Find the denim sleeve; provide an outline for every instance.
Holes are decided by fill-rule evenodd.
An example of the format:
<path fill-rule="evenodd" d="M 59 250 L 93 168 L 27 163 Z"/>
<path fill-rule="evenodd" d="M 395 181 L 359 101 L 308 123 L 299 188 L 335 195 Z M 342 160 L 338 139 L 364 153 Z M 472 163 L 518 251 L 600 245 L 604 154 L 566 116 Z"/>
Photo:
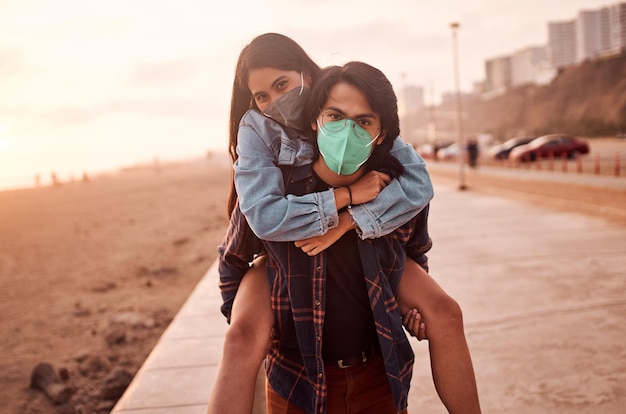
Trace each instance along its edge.
<path fill-rule="evenodd" d="M 434 194 L 433 186 L 424 161 L 420 155 L 414 150 L 412 146 L 406 143 L 399 136 L 395 139 L 391 152 L 404 166 L 404 173 L 398 178 L 391 181 L 380 193 L 377 198 L 367 203 L 350 207 L 350 212 L 358 227 L 357 232 L 362 239 L 377 238 L 388 234 L 407 222 L 418 214 L 431 200 Z"/>
<path fill-rule="evenodd" d="M 308 194 L 301 196 L 285 195 L 285 188 L 283 174 L 277 163 L 278 153 L 280 149 L 280 131 L 272 129 L 265 124 L 250 122 L 240 124 L 238 136 L 238 159 L 234 166 L 234 178 L 242 213 L 245 215 L 251 228 L 260 239 L 279 242 L 299 240 L 324 234 L 331 228 L 337 227 L 338 221 L 334 193 L 331 189 L 321 192 Z"/>

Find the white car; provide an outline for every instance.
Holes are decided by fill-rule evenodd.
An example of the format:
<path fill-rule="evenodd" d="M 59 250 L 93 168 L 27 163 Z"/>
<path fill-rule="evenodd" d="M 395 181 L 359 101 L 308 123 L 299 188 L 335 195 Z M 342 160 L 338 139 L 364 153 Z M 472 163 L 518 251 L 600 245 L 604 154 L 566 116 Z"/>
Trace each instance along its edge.
<path fill-rule="evenodd" d="M 442 148 L 441 148 L 437 151 L 436 156 L 438 160 L 450 160 L 455 159 L 458 157 L 459 153 L 459 147 L 458 143 L 454 143 L 450 145 Z"/>

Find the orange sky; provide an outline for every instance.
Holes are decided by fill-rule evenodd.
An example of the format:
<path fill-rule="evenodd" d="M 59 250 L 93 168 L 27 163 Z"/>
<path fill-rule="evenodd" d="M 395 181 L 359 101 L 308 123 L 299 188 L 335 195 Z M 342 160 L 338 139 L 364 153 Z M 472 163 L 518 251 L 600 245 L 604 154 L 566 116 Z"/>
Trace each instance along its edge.
<path fill-rule="evenodd" d="M 404 82 L 432 89 L 436 95 L 453 89 L 453 79 L 450 22 L 460 21 L 459 48 L 462 89 L 469 90 L 473 82 L 484 78 L 484 60 L 547 41 L 547 21 L 573 19 L 581 8 L 596 8 L 610 3 L 590 0 L 526 1 L 499 0 L 453 1 L 396 0 L 389 2 L 354 0 L 279 0 L 259 1 L 239 0 L 216 5 L 205 0 L 109 0 L 0 0 L 0 188 L 32 184 L 35 173 L 46 179 L 53 169 L 62 178 L 149 160 L 201 156 L 208 150 L 225 150 L 227 144 L 226 129 L 234 64 L 241 47 L 256 35 L 268 31 L 283 32 L 298 41 L 320 65 L 341 64 L 349 60 L 363 60 L 383 70 L 398 89 Z"/>

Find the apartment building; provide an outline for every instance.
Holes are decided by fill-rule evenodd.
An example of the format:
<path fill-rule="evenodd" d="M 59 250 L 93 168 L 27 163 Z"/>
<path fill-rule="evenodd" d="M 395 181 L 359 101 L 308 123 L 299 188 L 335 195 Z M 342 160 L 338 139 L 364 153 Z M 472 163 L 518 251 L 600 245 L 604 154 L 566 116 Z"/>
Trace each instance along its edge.
<path fill-rule="evenodd" d="M 613 51 L 618 52 L 626 50 L 626 3 L 621 3 L 608 7 L 609 21 L 609 40 L 610 50 Z"/>
<path fill-rule="evenodd" d="M 571 21 L 557 22 L 552 22 L 548 23 L 548 57 L 552 66 L 557 69 L 563 67 L 575 64 L 577 62 L 576 47 L 576 24 L 574 20 Z"/>
<path fill-rule="evenodd" d="M 576 58 L 577 62 L 582 62 L 586 60 L 595 58 L 600 55 L 606 53 L 610 50 L 609 39 L 609 9 L 607 7 L 597 10 L 585 10 L 580 12 L 576 20 Z"/>
<path fill-rule="evenodd" d="M 511 56 L 502 56 L 494 58 L 485 61 L 485 92 L 489 93 L 493 96 L 496 96 L 505 92 L 512 85 L 511 71 Z"/>
<path fill-rule="evenodd" d="M 520 50 L 514 53 L 511 58 L 511 82 L 512 86 L 518 86 L 531 83 L 540 84 L 545 84 L 550 82 L 555 75 L 555 71 L 549 61 L 548 54 L 546 46 L 532 46 Z"/>
<path fill-rule="evenodd" d="M 619 53 L 626 49 L 626 3 L 621 3 L 594 10 L 581 10 L 574 20 L 563 22 L 548 22 L 548 47 L 552 65 L 557 69 L 601 56 Z"/>
<path fill-rule="evenodd" d="M 508 87 L 531 83 L 540 84 L 550 83 L 559 69 L 593 59 L 626 51 L 626 2 L 593 10 L 580 10 L 575 19 L 557 22 L 547 22 L 548 45 L 527 47 L 509 55 L 485 60 L 485 85 L 483 97 L 488 98 L 504 93 Z"/>

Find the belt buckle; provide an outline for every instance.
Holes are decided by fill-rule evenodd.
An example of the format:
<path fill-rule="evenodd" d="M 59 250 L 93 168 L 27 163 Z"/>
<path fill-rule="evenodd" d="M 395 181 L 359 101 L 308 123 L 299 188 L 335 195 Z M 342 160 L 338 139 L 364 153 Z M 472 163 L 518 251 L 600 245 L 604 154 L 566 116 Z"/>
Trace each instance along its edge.
<path fill-rule="evenodd" d="M 361 357 L 362 357 L 361 361 L 353 364 L 347 364 L 349 365 L 344 364 L 344 360 L 338 360 L 337 363 L 338 367 L 342 369 L 348 368 L 359 364 L 362 363 L 366 362 L 368 358 L 368 356 L 365 351 L 362 351 L 361 353 Z"/>

